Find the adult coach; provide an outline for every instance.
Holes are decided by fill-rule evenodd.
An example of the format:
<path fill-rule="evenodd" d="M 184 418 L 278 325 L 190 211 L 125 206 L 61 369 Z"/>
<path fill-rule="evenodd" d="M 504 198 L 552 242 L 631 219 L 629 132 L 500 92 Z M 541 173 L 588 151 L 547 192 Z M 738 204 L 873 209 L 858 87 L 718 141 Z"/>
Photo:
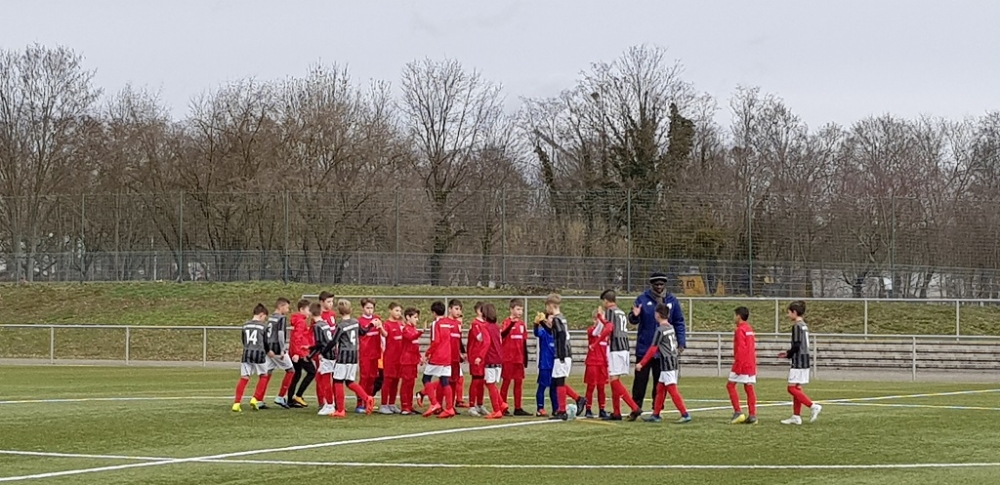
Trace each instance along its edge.
<path fill-rule="evenodd" d="M 685 322 L 681 306 L 676 297 L 666 289 L 667 275 L 659 272 L 653 272 L 649 279 L 650 287 L 636 299 L 632 310 L 628 315 L 629 323 L 638 326 L 635 353 L 637 363 L 644 356 L 651 345 L 655 336 L 658 325 L 656 318 L 656 307 L 660 304 L 667 305 L 670 309 L 669 321 L 674 327 L 678 344 L 678 353 L 681 353 L 686 346 Z M 649 365 L 636 370 L 632 391 L 632 397 L 641 410 L 650 376 L 652 372 L 654 390 L 661 371 L 658 359 L 654 359 Z"/>

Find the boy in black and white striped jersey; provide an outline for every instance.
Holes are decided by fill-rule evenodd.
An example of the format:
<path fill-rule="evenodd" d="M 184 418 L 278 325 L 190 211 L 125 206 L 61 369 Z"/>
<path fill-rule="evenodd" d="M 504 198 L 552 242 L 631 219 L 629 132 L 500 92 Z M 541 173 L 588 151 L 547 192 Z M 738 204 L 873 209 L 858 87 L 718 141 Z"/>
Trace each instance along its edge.
<path fill-rule="evenodd" d="M 266 362 L 267 358 L 264 321 L 268 318 L 268 310 L 261 304 L 257 304 L 253 311 L 253 317 L 243 325 L 241 338 L 243 349 L 241 360 L 241 377 L 237 384 L 232 412 L 241 412 L 241 402 L 246 388 L 249 382 L 250 375 L 254 374 L 258 375 L 258 382 L 255 394 L 250 403 L 253 410 L 257 410 L 259 403 L 257 395 L 262 397 L 267 385 L 268 378 Z"/>
<path fill-rule="evenodd" d="M 808 328 L 803 318 L 805 311 L 805 303 L 801 301 L 793 301 L 788 308 L 788 316 L 793 322 L 791 348 L 786 352 L 779 353 L 779 358 L 788 358 L 791 364 L 787 389 L 793 398 L 793 416 L 780 422 L 783 424 L 796 425 L 802 424 L 800 414 L 802 405 L 810 408 L 811 412 L 810 422 L 816 422 L 823 406 L 811 401 L 802 390 L 801 386 L 809 382 L 810 365 L 809 340 Z"/>

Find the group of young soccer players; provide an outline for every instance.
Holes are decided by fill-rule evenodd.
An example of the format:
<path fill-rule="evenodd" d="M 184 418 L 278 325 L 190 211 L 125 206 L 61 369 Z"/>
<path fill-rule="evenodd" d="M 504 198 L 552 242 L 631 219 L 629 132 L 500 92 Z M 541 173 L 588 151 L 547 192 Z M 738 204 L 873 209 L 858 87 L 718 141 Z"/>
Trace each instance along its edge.
<path fill-rule="evenodd" d="M 375 300 L 361 299 L 361 314 L 354 317 L 351 302 L 324 291 L 317 302 L 300 300 L 289 324 L 290 300 L 279 297 L 273 315 L 261 303 L 255 306 L 252 319 L 243 325 L 241 371 L 232 410 L 238 413 L 251 375 L 260 376 L 249 406 L 254 410 L 266 408 L 265 397 L 271 374 L 278 369 L 286 371 L 274 403 L 282 407 L 309 407 L 302 395 L 314 380 L 319 415 L 345 418 L 345 387 L 356 396 L 356 413 L 371 414 L 376 411 L 374 394 L 381 394 L 378 413 L 412 415 L 429 400 L 422 416 L 444 418 L 455 417 L 457 408 L 468 408 L 469 416 L 498 419 L 508 416 L 532 416 L 522 406 L 523 384 L 528 357 L 528 327 L 523 318 L 523 300 L 510 300 L 508 316 L 500 322 L 497 308 L 491 303 L 478 302 L 467 333 L 463 331 L 463 303 L 457 300 L 433 302 L 427 329 L 421 323 L 421 311 L 390 303 L 385 321 L 374 313 Z M 588 349 L 584 364 L 585 397 L 565 382 L 574 365 L 568 323 L 560 308 L 562 298 L 556 294 L 547 296 L 544 310 L 533 317 L 533 334 L 538 342 L 536 409 L 534 416 L 566 420 L 573 415 L 614 421 L 638 419 L 643 413 L 620 380 L 630 373 L 629 315 L 618 307 L 616 292 L 605 290 L 587 333 Z M 657 325 L 651 346 L 636 362 L 637 371 L 656 360 L 660 370 L 651 414 L 642 418 L 648 422 L 660 422 L 667 395 L 680 413 L 679 424 L 692 422 L 678 389 L 680 351 L 668 305 L 658 304 L 655 309 Z M 734 361 L 726 387 L 734 410 L 731 424 L 756 424 L 756 344 L 747 307 L 735 308 Z M 792 347 L 778 356 L 791 360 L 788 390 L 793 402 L 794 415 L 782 424 L 801 424 L 801 407 L 809 407 L 814 422 L 823 407 L 812 402 L 800 388 L 809 381 L 810 361 L 804 302 L 796 301 L 787 308 L 793 322 Z M 736 384 L 742 384 L 747 396 L 748 415 L 741 408 Z M 466 403 L 462 363 L 467 363 L 471 380 Z M 415 392 L 419 366 L 423 366 L 422 390 Z M 606 389 L 610 385 L 612 412 L 606 412 Z M 429 331 L 429 345 L 422 353 L 419 341 Z M 544 407 L 547 391 L 554 409 L 550 416 Z M 626 417 L 621 412 L 622 400 L 631 408 Z M 513 390 L 513 410 L 508 406 L 508 394 Z M 592 411 L 596 391 L 598 414 Z M 490 410 L 483 405 L 488 390 Z"/>

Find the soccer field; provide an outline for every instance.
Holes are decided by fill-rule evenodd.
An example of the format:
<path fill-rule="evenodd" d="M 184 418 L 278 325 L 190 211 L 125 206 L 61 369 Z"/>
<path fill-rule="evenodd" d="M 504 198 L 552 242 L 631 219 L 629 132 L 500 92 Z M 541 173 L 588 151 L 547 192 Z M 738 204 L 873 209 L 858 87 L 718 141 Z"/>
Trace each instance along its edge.
<path fill-rule="evenodd" d="M 819 422 L 791 428 L 777 422 L 791 414 L 782 380 L 763 380 L 758 387 L 760 425 L 727 425 L 730 413 L 722 378 L 683 378 L 680 386 L 695 422 L 685 425 L 593 421 L 554 422 L 527 417 L 489 421 L 463 416 L 448 420 L 401 416 L 350 416 L 345 421 L 318 417 L 315 409 L 230 412 L 229 406 L 236 373 L 228 370 L 167 368 L 6 367 L 0 390 L 0 482 L 49 483 L 227 483 L 579 483 L 739 483 L 744 484 L 821 483 L 922 484 L 995 483 L 1000 464 L 996 418 L 1000 416 L 1000 386 L 987 384 L 929 383 L 815 382 L 806 391 L 825 406 Z M 533 409 L 534 382 L 526 383 L 526 408 Z"/>

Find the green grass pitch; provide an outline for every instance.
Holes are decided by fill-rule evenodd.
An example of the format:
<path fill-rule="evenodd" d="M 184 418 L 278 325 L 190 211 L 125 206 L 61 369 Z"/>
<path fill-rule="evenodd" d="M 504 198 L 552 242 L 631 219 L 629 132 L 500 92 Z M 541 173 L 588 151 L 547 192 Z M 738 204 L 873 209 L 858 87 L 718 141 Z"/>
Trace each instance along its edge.
<path fill-rule="evenodd" d="M 782 380 L 763 380 L 758 386 L 760 426 L 728 425 L 729 410 L 722 378 L 682 378 L 680 387 L 695 420 L 688 425 L 601 422 L 589 420 L 550 422 L 530 418 L 487 421 L 463 416 L 449 420 L 396 416 L 350 416 L 344 421 L 315 416 L 315 409 L 229 412 L 236 371 L 218 369 L 55 367 L 4 367 L 0 392 L 0 483 L 23 478 L 15 483 L 51 484 L 76 483 L 221 484 L 308 483 L 452 483 L 535 484 L 562 483 L 917 484 L 995 483 L 1000 464 L 996 419 L 1000 414 L 997 384 L 895 383 L 819 381 L 807 386 L 807 392 L 825 405 L 819 422 L 791 428 L 777 423 L 791 413 Z M 534 396 L 534 377 L 530 375 L 524 391 Z M 102 471 L 62 475 L 54 474 L 95 468 Z M 272 381 L 270 397 L 278 385 Z M 534 407 L 533 396 L 525 406 Z"/>

